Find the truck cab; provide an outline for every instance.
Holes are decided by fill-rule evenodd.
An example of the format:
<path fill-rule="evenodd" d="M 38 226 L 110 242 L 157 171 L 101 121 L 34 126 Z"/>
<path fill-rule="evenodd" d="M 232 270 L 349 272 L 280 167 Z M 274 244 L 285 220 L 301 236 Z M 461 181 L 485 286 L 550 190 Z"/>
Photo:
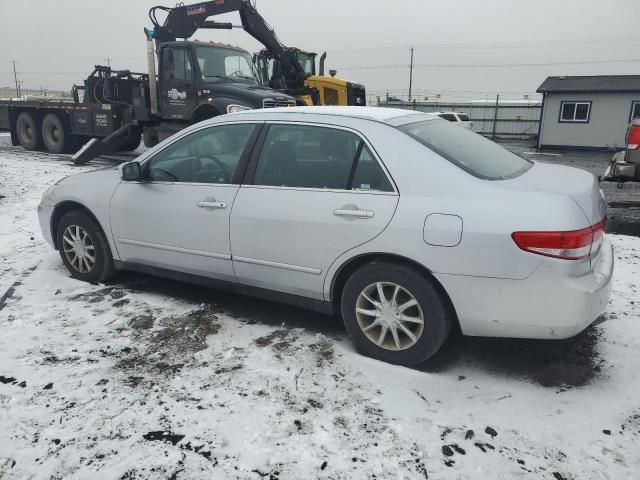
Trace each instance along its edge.
<path fill-rule="evenodd" d="M 294 98 L 266 87 L 260 85 L 249 53 L 242 49 L 228 45 L 210 42 L 185 41 L 163 42 L 159 50 L 159 81 L 158 92 L 160 112 L 163 122 L 194 123 L 218 115 L 246 109 L 266 108 L 280 106 L 293 106 L 297 103 Z"/>

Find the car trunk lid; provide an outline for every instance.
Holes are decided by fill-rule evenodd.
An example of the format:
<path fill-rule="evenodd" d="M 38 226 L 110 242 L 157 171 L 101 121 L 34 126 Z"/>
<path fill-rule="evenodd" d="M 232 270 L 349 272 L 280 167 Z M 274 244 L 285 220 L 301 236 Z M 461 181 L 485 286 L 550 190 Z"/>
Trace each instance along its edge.
<path fill-rule="evenodd" d="M 607 213 L 607 204 L 596 176 L 584 170 L 576 168 L 539 162 L 534 162 L 532 168 L 522 175 L 509 181 L 520 186 L 537 190 L 569 195 L 576 203 L 585 216 L 588 228 L 602 223 Z M 600 242 L 597 242 L 598 248 L 591 253 L 591 266 L 593 266 L 598 255 Z"/>
<path fill-rule="evenodd" d="M 584 170 L 566 166 L 535 162 L 533 167 L 522 175 L 510 181 L 533 189 L 569 195 L 578 205 L 584 214 L 590 226 L 600 222 L 606 214 L 607 208 L 606 203 L 596 176 Z"/>

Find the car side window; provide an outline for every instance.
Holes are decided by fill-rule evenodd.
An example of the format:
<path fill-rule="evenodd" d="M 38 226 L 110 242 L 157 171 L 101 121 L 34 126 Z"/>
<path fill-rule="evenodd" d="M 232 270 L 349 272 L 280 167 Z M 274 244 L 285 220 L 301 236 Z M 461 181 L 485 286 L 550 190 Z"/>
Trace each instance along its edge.
<path fill-rule="evenodd" d="M 158 153 L 144 165 L 144 176 L 148 181 L 165 182 L 194 183 L 228 184 L 232 183 L 235 172 L 252 135 L 256 128 L 256 124 L 233 124 L 212 127 L 200 130 L 178 140 Z"/>
<path fill-rule="evenodd" d="M 356 166 L 351 186 L 351 190 L 370 191 L 393 192 L 393 187 L 379 163 L 375 158 L 367 146 L 363 144 L 361 150 Z"/>
<path fill-rule="evenodd" d="M 330 189 L 347 189 L 350 174 L 357 148 L 356 141 L 360 139 L 353 133 L 338 129 L 310 126 L 274 124 L 270 127 L 259 159 L 254 184 L 259 185 Z"/>
<path fill-rule="evenodd" d="M 393 188 L 382 168 L 362 139 L 354 133 L 334 128 L 296 125 L 283 125 L 278 124 L 270 126 L 258 163 L 254 181 L 254 185 L 349 190 L 393 191 Z"/>

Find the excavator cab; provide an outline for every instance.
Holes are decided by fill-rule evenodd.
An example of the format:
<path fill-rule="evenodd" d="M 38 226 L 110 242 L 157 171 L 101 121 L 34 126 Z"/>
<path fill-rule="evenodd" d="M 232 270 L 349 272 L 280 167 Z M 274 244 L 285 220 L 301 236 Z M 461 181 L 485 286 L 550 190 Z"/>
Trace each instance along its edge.
<path fill-rule="evenodd" d="M 297 50 L 298 61 L 304 70 L 307 75 L 316 75 L 316 65 L 315 61 L 317 54 L 314 52 L 306 52 L 301 50 Z"/>
<path fill-rule="evenodd" d="M 331 76 L 324 76 L 324 61 L 326 54 L 321 55 L 319 74 L 316 74 L 316 53 L 297 49 L 291 49 L 297 58 L 298 62 L 305 72 L 305 82 L 306 92 L 293 92 L 287 91 L 287 85 L 283 69 L 280 63 L 268 50 L 264 49 L 254 55 L 254 64 L 261 82 L 265 86 L 283 91 L 295 96 L 307 105 L 317 105 L 366 106 L 366 95 L 364 86 L 341 79 L 335 77 L 335 71 L 331 71 Z"/>

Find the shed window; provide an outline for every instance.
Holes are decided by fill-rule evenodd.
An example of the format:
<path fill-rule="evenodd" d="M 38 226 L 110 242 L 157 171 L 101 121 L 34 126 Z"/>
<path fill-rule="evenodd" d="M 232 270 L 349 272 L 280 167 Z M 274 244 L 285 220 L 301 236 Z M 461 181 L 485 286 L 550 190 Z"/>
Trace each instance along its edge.
<path fill-rule="evenodd" d="M 640 101 L 633 101 L 632 104 L 630 120 L 637 119 L 635 118 L 640 118 Z"/>
<path fill-rule="evenodd" d="M 589 122 L 591 102 L 574 102 L 565 101 L 561 102 L 560 121 L 563 122 L 578 122 L 585 123 Z"/>

